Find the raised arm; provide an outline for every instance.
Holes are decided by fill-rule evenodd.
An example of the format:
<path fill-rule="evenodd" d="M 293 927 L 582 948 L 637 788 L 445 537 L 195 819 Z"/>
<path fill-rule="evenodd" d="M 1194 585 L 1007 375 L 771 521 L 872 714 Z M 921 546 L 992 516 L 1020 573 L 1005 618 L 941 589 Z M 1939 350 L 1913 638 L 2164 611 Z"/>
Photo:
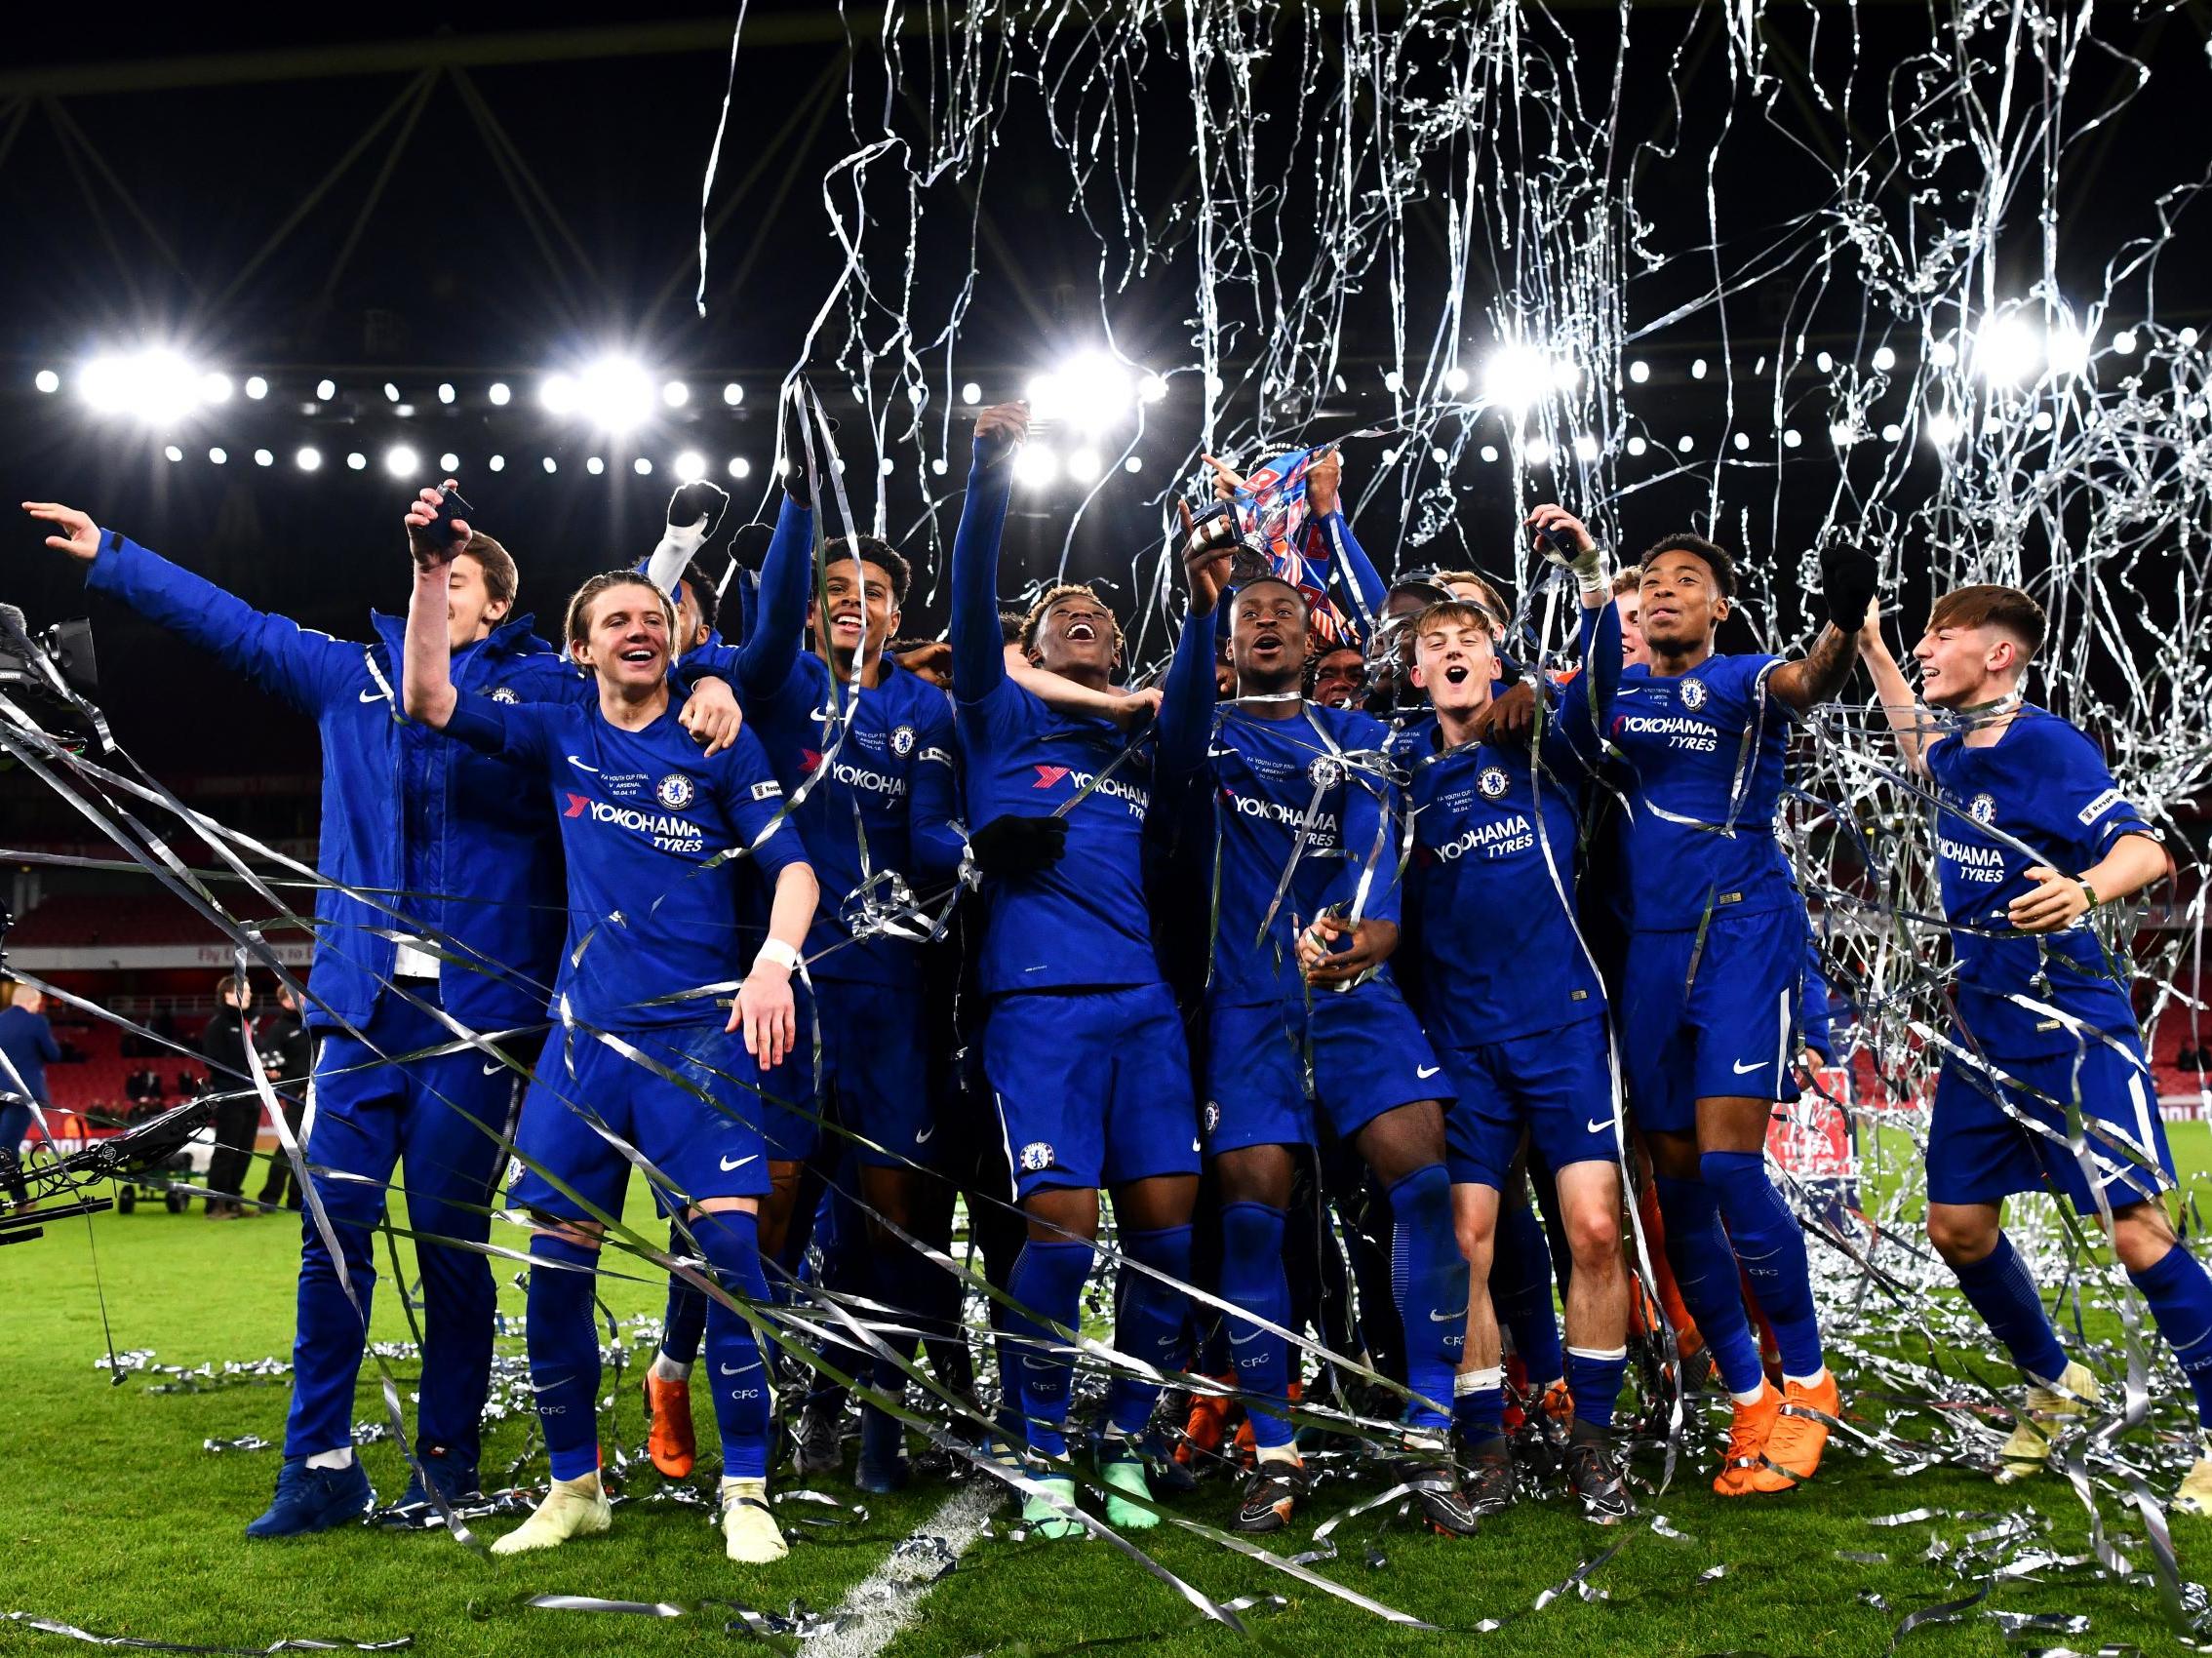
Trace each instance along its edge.
<path fill-rule="evenodd" d="M 1193 540 L 1185 541 L 1183 561 L 1190 599 L 1184 624 L 1164 688 L 1158 733 L 1157 765 L 1162 775 L 1191 775 L 1205 766 L 1218 692 L 1215 672 L 1215 612 L 1230 561 L 1228 552 Z M 1182 513 L 1187 526 L 1191 515 L 1186 506 Z"/>
<path fill-rule="evenodd" d="M 45 543 L 84 564 L 87 588 L 117 597 L 138 612 L 212 654 L 267 691 L 313 715 L 334 695 L 347 693 L 348 680 L 361 661 L 360 648 L 302 628 L 288 618 L 262 612 L 211 582 L 113 532 L 102 532 L 85 512 L 55 502 L 23 502 L 24 511 L 59 529 Z"/>
<path fill-rule="evenodd" d="M 442 731 L 452 719 L 458 699 L 452 680 L 448 620 L 448 592 L 452 556 L 417 549 L 407 621 L 402 691 L 403 707 L 407 717 Z"/>
<path fill-rule="evenodd" d="M 1561 693 L 1560 733 L 1587 764 L 1595 765 L 1601 755 L 1601 724 L 1617 691 L 1623 663 L 1618 612 L 1612 602 L 1605 554 L 1581 522 L 1555 504 L 1537 506 L 1527 521 L 1540 555 L 1574 575 L 1580 607 L 1578 646 L 1583 672 Z"/>
<path fill-rule="evenodd" d="M 1931 733 L 1926 715 L 1883 637 L 1878 609 L 1872 606 L 1856 639 L 1859 651 L 1875 683 L 1876 697 L 1907 767 L 1916 774 L 1926 774 L 1925 753 Z"/>
<path fill-rule="evenodd" d="M 670 500 L 663 534 L 644 565 L 649 581 L 674 599 L 677 585 L 684 577 L 693 557 L 711 535 L 729 502 L 728 493 L 709 480 L 697 479 L 680 486 Z"/>
<path fill-rule="evenodd" d="M 1029 662 L 1015 643 L 1003 648 L 1004 671 L 1013 680 L 1056 713 L 1075 718 L 1106 718 L 1128 730 L 1157 713 L 1162 698 L 1158 691 L 1122 691 L 1086 687 Z"/>
<path fill-rule="evenodd" d="M 1028 406 L 1018 402 L 986 408 L 976 421 L 973 461 L 952 554 L 952 636 L 955 693 L 963 703 L 981 701 L 1007 677 L 998 611 L 998 576 L 1001 539 L 1010 488 L 1012 453 L 1027 435 Z"/>
<path fill-rule="evenodd" d="M 1872 556 L 1854 547 L 1832 546 L 1822 554 L 1823 601 L 1827 624 L 1804 656 L 1783 664 L 1770 675 L 1767 687 L 1778 699 L 1801 713 L 1834 698 L 1847 683 L 1857 653 L 1859 634 L 1878 588 L 1878 565 Z"/>
<path fill-rule="evenodd" d="M 1341 458 L 1333 449 L 1311 465 L 1306 476 L 1308 512 L 1327 556 L 1329 578 L 1352 599 L 1363 632 L 1370 632 L 1387 600 L 1388 586 L 1358 541 L 1341 510 Z"/>
<path fill-rule="evenodd" d="M 787 492 L 779 508 L 777 523 L 762 567 L 759 617 L 744 643 L 731 653 L 729 673 L 741 693 L 762 694 L 778 689 L 791 674 L 804 642 L 806 604 L 813 569 L 812 511 Z"/>

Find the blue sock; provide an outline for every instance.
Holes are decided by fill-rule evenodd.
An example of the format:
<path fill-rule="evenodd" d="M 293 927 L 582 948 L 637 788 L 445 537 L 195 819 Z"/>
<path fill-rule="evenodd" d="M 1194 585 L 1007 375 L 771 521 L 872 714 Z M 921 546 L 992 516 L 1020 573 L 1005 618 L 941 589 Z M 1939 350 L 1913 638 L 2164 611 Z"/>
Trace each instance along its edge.
<path fill-rule="evenodd" d="M 767 1368 L 752 1323 L 719 1300 L 708 1300 L 705 1321 L 705 1351 L 717 1424 L 723 1446 L 725 1479 L 765 1479 L 768 1466 L 771 1400 Z M 766 1308 L 770 1302 L 759 1252 L 757 1215 L 740 1210 L 700 1214 L 692 1223 L 693 1234 L 719 1283 L 735 1299 Z"/>
<path fill-rule="evenodd" d="M 1699 1160 L 1706 1184 L 1716 1192 L 1730 1242 L 1760 1306 L 1772 1322 L 1785 1377 L 1802 1379 L 1818 1376 L 1825 1366 L 1802 1229 L 1765 1171 L 1763 1153 L 1704 1152 Z"/>
<path fill-rule="evenodd" d="M 1737 1259 L 1721 1226 L 1717 1194 L 1701 1180 L 1679 1180 L 1654 1172 L 1654 1183 L 1665 1226 L 1666 1251 L 1681 1295 L 1731 1395 L 1757 1394 L 1764 1386 L 1764 1372 L 1742 1299 Z"/>
<path fill-rule="evenodd" d="M 1577 1421 L 1601 1429 L 1610 1429 L 1628 1360 L 1625 1347 L 1605 1352 L 1568 1347 L 1564 1356 L 1565 1377 L 1573 1402 Z"/>
<path fill-rule="evenodd" d="M 1452 1400 L 1453 1377 L 1464 1346 L 1469 1291 L 1469 1266 L 1458 1247 L 1451 1207 L 1449 1178 L 1442 1163 L 1413 1170 L 1389 1187 L 1389 1198 L 1394 1224 L 1392 1255 L 1393 1299 L 1403 1327 L 1408 1389 L 1418 1398 L 1408 1407 L 1406 1421 L 1413 1427 L 1441 1429 L 1449 1425 L 1443 1403 Z"/>
<path fill-rule="evenodd" d="M 1028 1332 L 1028 1322 L 994 1299 L 990 1305 L 990 1319 L 993 1331 L 993 1348 L 999 1382 L 999 1401 L 994 1420 L 1000 1435 L 1018 1443 L 1025 1439 L 1020 1390 L 1021 1366 L 1021 1348 L 1012 1336 Z"/>
<path fill-rule="evenodd" d="M 1221 1210 L 1222 1253 L 1219 1293 L 1222 1299 L 1286 1329 L 1289 1313 L 1289 1293 L 1284 1263 L 1284 1213 L 1280 1209 L 1254 1201 L 1231 1203 Z M 1256 1444 L 1271 1447 L 1291 1443 L 1295 1432 L 1284 1414 L 1266 1409 L 1261 1401 L 1271 1400 L 1286 1409 L 1289 1369 L 1287 1343 L 1284 1337 L 1233 1315 L 1225 1320 L 1232 1365 L 1244 1394 Z"/>
<path fill-rule="evenodd" d="M 1170 1228 L 1122 1234 L 1122 1249 L 1131 1260 L 1176 1281 L 1168 1284 L 1148 1274 L 1124 1267 L 1114 1339 L 1119 1351 L 1164 1371 L 1181 1370 L 1185 1361 L 1185 1335 L 1189 1304 L 1183 1287 L 1191 1279 L 1192 1228 L 1188 1223 Z M 1112 1427 L 1127 1437 L 1142 1435 L 1159 1396 L 1160 1386 L 1127 1374 L 1116 1376 L 1109 1393 L 1108 1419 Z"/>
<path fill-rule="evenodd" d="M 1487 1368 L 1455 1375 L 1452 1401 L 1452 1424 L 1454 1431 L 1466 1439 L 1478 1442 L 1504 1434 L 1504 1396 L 1502 1367 Z"/>
<path fill-rule="evenodd" d="M 1560 1336 L 1554 1310 L 1554 1273 L 1548 1234 L 1531 1204 L 1514 1204 L 1500 1207 L 1489 1289 L 1497 1319 L 1506 1328 L 1533 1385 L 1540 1388 L 1564 1374 Z"/>
<path fill-rule="evenodd" d="M 1021 1395 L 1029 1447 L 1038 1454 L 1056 1458 L 1066 1456 L 1065 1422 L 1074 1362 L 1064 1337 L 1047 1328 L 1047 1322 L 1073 1331 L 1081 1325 L 1081 1294 L 1095 1253 L 1090 1244 L 1068 1239 L 1028 1240 L 1009 1278 L 1008 1291 L 1028 1314 L 1021 1333 L 1032 1338 L 1021 1354 Z"/>
<path fill-rule="evenodd" d="M 2184 1247 L 2177 1244 L 2146 1272 L 2129 1274 L 2134 1283 L 2144 1295 L 2161 1334 L 2165 1336 L 2194 1392 L 2201 1424 L 2212 1429 L 2212 1274 Z"/>
<path fill-rule="evenodd" d="M 1952 1268 L 1965 1296 L 1991 1330 L 2005 1346 L 2017 1366 L 2030 1379 L 2055 1383 L 2066 1367 L 2067 1357 L 2031 1276 L 2007 1236 L 2000 1231 L 1995 1248 L 1979 1261 Z"/>
<path fill-rule="evenodd" d="M 597 1391 L 601 1375 L 600 1353 L 593 1319 L 593 1293 L 599 1250 L 541 1234 L 532 1238 L 529 1250 L 533 1262 L 527 1289 L 527 1343 L 533 1390 L 554 1480 L 572 1480 L 596 1471 L 599 1465 L 596 1420 Z"/>
<path fill-rule="evenodd" d="M 676 1364 L 689 1365 L 696 1362 L 706 1322 L 707 1298 L 675 1275 L 670 1275 L 663 1331 L 659 1352 Z M 691 1247 L 679 1226 L 672 1223 L 669 1244 L 670 1253 L 680 1256 L 687 1253 Z"/>

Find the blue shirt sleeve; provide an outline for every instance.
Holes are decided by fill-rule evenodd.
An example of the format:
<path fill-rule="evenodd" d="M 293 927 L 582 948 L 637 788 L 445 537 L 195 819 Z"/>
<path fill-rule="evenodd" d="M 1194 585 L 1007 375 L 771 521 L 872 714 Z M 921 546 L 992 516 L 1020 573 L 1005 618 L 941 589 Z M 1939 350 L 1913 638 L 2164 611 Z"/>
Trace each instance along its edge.
<path fill-rule="evenodd" d="M 58 1043 L 52 1032 L 51 1022 L 41 1013 L 36 1016 L 36 1038 L 39 1054 L 48 1063 L 59 1063 L 62 1056 Z"/>
<path fill-rule="evenodd" d="M 914 867 L 908 874 L 917 890 L 950 882 L 955 877 L 967 847 L 958 823 L 959 813 L 954 765 L 955 730 L 950 705 L 937 696 L 929 698 L 928 719 L 918 722 L 916 755 L 908 800 L 908 823 Z"/>
<path fill-rule="evenodd" d="M 1619 686 L 1622 668 L 1622 645 L 1617 606 L 1609 602 L 1598 608 L 1581 612 L 1580 642 L 1583 670 L 1559 691 L 1559 719 L 1555 728 L 1556 737 L 1579 763 L 1594 769 L 1602 761 L 1601 730 Z"/>
<path fill-rule="evenodd" d="M 2082 845 L 2101 860 L 2118 840 L 2129 834 L 2153 835 L 2151 825 L 2118 788 L 2095 744 L 2084 733 L 2055 715 L 2026 723 L 2007 737 L 2034 735 L 2036 744 L 2029 760 L 2042 777 L 2031 800 L 2034 820 L 2060 842 Z M 2060 871 L 2072 877 L 2078 871 Z"/>
<path fill-rule="evenodd" d="M 995 438 L 978 438 L 952 555 L 951 639 L 953 647 L 955 694 L 962 703 L 982 702 L 1005 679 L 1004 644 L 998 613 L 998 572 L 1001 542 L 1012 473 L 1007 445 Z"/>
<path fill-rule="evenodd" d="M 87 587 L 118 598 L 144 616 L 210 652 L 270 693 L 313 715 L 336 696 L 349 695 L 365 648 L 305 629 L 290 619 L 257 611 L 226 591 L 115 533 L 103 532 L 99 552 L 87 570 Z"/>
<path fill-rule="evenodd" d="M 813 572 L 811 512 L 785 493 L 762 571 L 759 615 L 742 645 L 727 655 L 728 666 L 701 670 L 731 679 L 740 695 L 761 693 L 780 686 L 791 673 L 803 644 L 809 583 Z M 688 672 L 697 652 L 693 652 L 684 663 Z"/>
<path fill-rule="evenodd" d="M 770 769 L 764 747 L 749 729 L 743 729 L 732 745 L 716 758 L 718 786 L 726 809 L 770 888 L 784 868 L 807 862 L 800 837 L 786 812 L 783 792 Z"/>
<path fill-rule="evenodd" d="M 1372 631 L 1374 620 L 1382 612 L 1388 593 L 1388 586 L 1359 543 L 1341 510 L 1323 516 L 1319 521 L 1322 536 L 1329 554 L 1328 580 L 1353 599 L 1353 609 L 1363 635 Z"/>
<path fill-rule="evenodd" d="M 1188 776 L 1204 768 L 1219 691 L 1215 672 L 1215 639 L 1213 615 L 1187 616 L 1164 687 L 1157 734 L 1156 762 L 1163 776 Z"/>
<path fill-rule="evenodd" d="M 444 729 L 446 734 L 487 754 L 521 762 L 542 770 L 548 768 L 560 747 L 558 725 L 569 712 L 570 705 L 534 702 L 506 703 L 472 691 L 456 690 L 454 708 Z"/>

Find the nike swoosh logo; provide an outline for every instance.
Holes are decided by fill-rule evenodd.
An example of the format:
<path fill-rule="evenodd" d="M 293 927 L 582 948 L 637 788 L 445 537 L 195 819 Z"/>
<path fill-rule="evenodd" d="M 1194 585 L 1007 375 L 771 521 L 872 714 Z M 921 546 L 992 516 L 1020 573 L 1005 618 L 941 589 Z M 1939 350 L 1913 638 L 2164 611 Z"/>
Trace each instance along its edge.
<path fill-rule="evenodd" d="M 734 1376 L 743 1374 L 759 1369 L 761 1365 L 757 1363 L 733 1367 L 724 1364 L 718 1366 L 718 1374 L 725 1376 Z"/>
<path fill-rule="evenodd" d="M 1589 1120 L 1587 1125 L 1588 1131 L 1592 1133 L 1600 1133 L 1610 1130 L 1614 1125 L 1610 1119 L 1600 1119 L 1599 1120 Z"/>
<path fill-rule="evenodd" d="M 359 692 L 359 701 L 366 704 L 388 699 L 386 693 L 380 691 L 372 691 Z"/>
<path fill-rule="evenodd" d="M 1455 1312 L 1439 1314 L 1433 1310 L 1427 1314 L 1429 1321 L 1442 1323 L 1445 1322 L 1464 1322 L 1468 1309 L 1464 1306 Z"/>
<path fill-rule="evenodd" d="M 577 769 L 595 774 L 601 774 L 599 770 L 582 762 L 572 753 L 564 757 Z"/>
<path fill-rule="evenodd" d="M 1732 1062 L 1732 1071 L 1737 1075 L 1747 1075 L 1766 1067 L 1766 1062 L 1762 1061 L 1747 1065 L 1742 1062 Z"/>
<path fill-rule="evenodd" d="M 1417 1079 L 1426 1080 L 1438 1074 L 1442 1069 L 1441 1065 L 1426 1067 L 1417 1067 L 1416 1072 Z"/>
<path fill-rule="evenodd" d="M 1230 1333 L 1230 1339 L 1233 1346 L 1242 1346 L 1258 1339 L 1269 1332 L 1263 1330 L 1255 1329 L 1248 1335 L 1240 1336 L 1232 1329 Z"/>
<path fill-rule="evenodd" d="M 725 1158 L 719 1160 L 720 1169 L 725 1172 L 731 1171 L 757 1159 L 758 1154 L 752 1154 L 736 1160 L 731 1160 Z"/>
<path fill-rule="evenodd" d="M 488 1077 L 495 1075 L 502 1071 L 504 1066 L 495 1062 L 482 1067 L 482 1074 Z"/>
<path fill-rule="evenodd" d="M 916 1145 L 927 1143 L 933 1134 L 936 1125 L 932 1123 L 929 1126 L 917 1132 L 915 1139 Z"/>

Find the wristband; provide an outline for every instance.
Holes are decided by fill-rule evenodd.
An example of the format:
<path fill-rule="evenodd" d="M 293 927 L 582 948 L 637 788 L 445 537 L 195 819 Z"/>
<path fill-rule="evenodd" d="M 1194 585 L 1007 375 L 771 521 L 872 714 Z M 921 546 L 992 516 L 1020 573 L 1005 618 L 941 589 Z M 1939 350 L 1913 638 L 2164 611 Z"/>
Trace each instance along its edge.
<path fill-rule="evenodd" d="M 2076 882 L 2087 898 L 2088 909 L 2092 911 L 2098 907 L 2101 901 L 2099 896 L 2091 884 L 2085 879 L 2081 879 Z"/>
<path fill-rule="evenodd" d="M 1611 576 L 1609 563 L 1601 547 L 1594 546 L 1587 556 L 1587 566 L 1580 558 L 1570 567 L 1576 577 L 1579 593 L 1585 597 L 1606 592 L 1610 588 Z"/>
<path fill-rule="evenodd" d="M 800 966 L 802 958 L 799 952 L 789 944 L 771 936 L 765 941 L 756 956 L 755 967 L 764 962 L 771 963 L 784 968 L 787 972 L 796 971 Z"/>

